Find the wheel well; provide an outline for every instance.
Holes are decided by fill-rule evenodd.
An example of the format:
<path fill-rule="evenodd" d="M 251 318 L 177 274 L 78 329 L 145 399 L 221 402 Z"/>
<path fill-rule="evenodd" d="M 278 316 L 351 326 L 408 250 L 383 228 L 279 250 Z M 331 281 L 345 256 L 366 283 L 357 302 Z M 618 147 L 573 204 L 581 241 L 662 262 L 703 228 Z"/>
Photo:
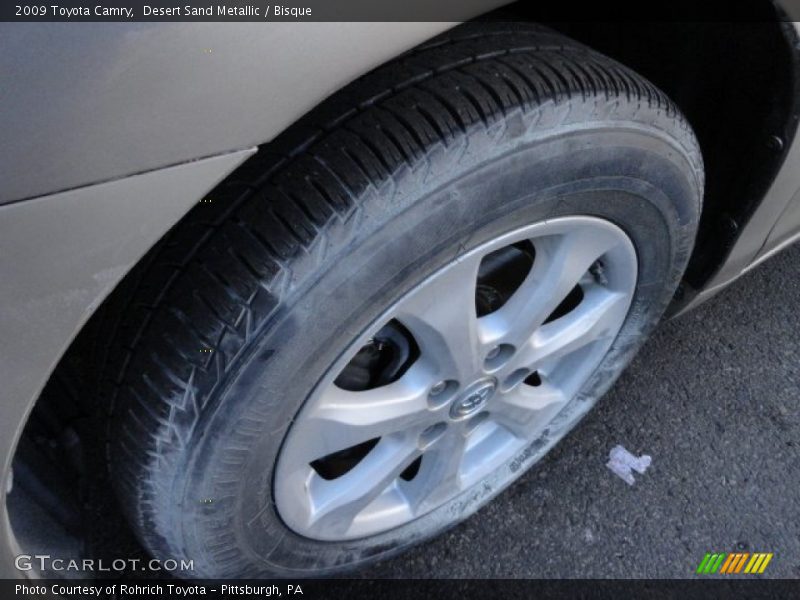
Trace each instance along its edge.
<path fill-rule="evenodd" d="M 549 25 L 630 67 L 656 84 L 680 107 L 695 130 L 703 153 L 706 172 L 706 190 L 700 227 L 694 251 L 676 300 L 678 304 L 690 300 L 723 264 L 740 231 L 763 199 L 780 168 L 796 131 L 800 106 L 797 84 L 797 33 L 768 0 L 759 2 L 762 19 L 758 22 L 682 22 L 554 23 Z"/>

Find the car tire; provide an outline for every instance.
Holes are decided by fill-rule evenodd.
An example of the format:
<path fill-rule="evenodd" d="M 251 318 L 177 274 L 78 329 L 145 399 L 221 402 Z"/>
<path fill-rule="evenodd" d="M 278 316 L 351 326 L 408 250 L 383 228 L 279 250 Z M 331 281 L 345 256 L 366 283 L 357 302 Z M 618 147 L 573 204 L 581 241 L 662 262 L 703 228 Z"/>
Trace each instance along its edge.
<path fill-rule="evenodd" d="M 703 169 L 698 145 L 689 125 L 668 98 L 649 82 L 618 63 L 545 28 L 524 25 L 468 24 L 413 50 L 350 84 L 265 147 L 204 199 L 130 274 L 111 302 L 117 321 L 110 329 L 103 392 L 109 408 L 109 466 L 116 493 L 135 533 L 154 557 L 193 560 L 192 577 L 330 576 L 384 558 L 450 528 L 492 499 L 548 451 L 607 390 L 658 321 L 670 301 L 689 258 L 698 224 L 703 187 Z M 388 311 L 423 292 L 447 305 L 456 286 L 441 277 L 480 252 L 479 272 L 488 255 L 528 264 L 510 293 L 487 285 L 475 311 L 490 316 L 508 304 L 556 241 L 569 234 L 575 241 L 613 235 L 618 249 L 583 264 L 580 281 L 595 289 L 617 285 L 625 293 L 624 308 L 589 346 L 595 354 L 570 354 L 569 373 L 589 365 L 562 405 L 527 437 L 471 480 L 405 520 L 386 510 L 368 518 L 331 517 L 325 527 L 310 525 L 316 501 L 301 498 L 312 477 L 329 482 L 356 470 L 373 448 L 384 448 L 382 436 L 367 449 L 349 441 L 348 465 L 329 477 L 308 472 L 297 488 L 283 489 L 283 462 L 293 443 L 301 464 L 303 444 L 335 447 L 337 436 L 316 428 L 317 436 L 293 439 L 323 382 L 358 393 L 401 382 L 428 351 L 414 314 L 404 321 Z M 510 386 L 534 384 L 562 369 L 553 361 L 549 372 L 523 367 L 500 378 L 495 356 L 511 357 L 518 346 L 498 344 L 474 378 L 463 370 L 429 373 L 430 426 L 414 432 L 417 449 L 404 460 L 418 462 L 446 431 L 492 416 L 493 404 Z M 352 363 L 360 352 L 370 354 L 368 368 Z M 363 395 L 365 416 L 374 398 Z M 348 383 L 340 382 L 342 364 L 348 371 Z"/>

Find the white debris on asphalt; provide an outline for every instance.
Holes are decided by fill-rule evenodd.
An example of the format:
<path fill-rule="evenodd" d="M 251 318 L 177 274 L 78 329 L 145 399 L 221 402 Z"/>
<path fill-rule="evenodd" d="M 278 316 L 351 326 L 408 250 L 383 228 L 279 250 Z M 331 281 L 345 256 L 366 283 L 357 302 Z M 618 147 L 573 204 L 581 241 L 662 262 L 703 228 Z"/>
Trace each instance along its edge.
<path fill-rule="evenodd" d="M 609 460 L 606 466 L 614 473 L 630 485 L 634 485 L 635 481 L 632 471 L 643 474 L 650 465 L 652 458 L 648 455 L 644 455 L 637 457 L 632 454 L 621 445 L 617 445 L 609 452 Z"/>

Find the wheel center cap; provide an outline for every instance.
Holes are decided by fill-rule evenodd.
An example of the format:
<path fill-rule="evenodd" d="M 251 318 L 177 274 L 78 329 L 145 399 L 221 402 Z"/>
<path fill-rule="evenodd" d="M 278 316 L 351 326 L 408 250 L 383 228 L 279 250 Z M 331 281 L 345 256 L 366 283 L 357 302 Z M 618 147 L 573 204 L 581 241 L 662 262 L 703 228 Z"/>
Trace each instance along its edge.
<path fill-rule="evenodd" d="M 451 406 L 450 411 L 451 418 L 456 419 L 462 419 L 476 413 L 482 409 L 493 395 L 496 388 L 496 382 L 492 379 L 476 381 L 467 388 Z"/>

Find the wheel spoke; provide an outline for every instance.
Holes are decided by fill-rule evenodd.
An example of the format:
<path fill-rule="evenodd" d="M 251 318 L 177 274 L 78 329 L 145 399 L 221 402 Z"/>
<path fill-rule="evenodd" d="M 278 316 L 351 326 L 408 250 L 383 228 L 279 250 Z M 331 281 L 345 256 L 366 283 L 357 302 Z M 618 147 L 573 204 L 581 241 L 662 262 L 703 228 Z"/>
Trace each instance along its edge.
<path fill-rule="evenodd" d="M 535 240 L 536 256 L 533 268 L 521 285 L 502 308 L 480 320 L 481 336 L 484 342 L 497 343 L 501 341 L 518 345 L 524 337 L 539 327 L 575 287 L 595 261 L 619 242 L 619 238 L 603 229 L 582 227 L 564 234 Z"/>
<path fill-rule="evenodd" d="M 616 334 L 628 308 L 628 296 L 619 292 L 611 292 L 599 286 L 591 286 L 580 304 L 568 314 L 539 328 L 521 349 L 514 361 L 516 366 L 533 368 L 546 361 L 551 361 L 565 356 L 593 342 L 610 338 Z"/>
<path fill-rule="evenodd" d="M 511 391 L 500 395 L 493 400 L 490 412 L 490 418 L 521 439 L 529 439 L 533 432 L 549 421 L 553 414 L 563 406 L 568 399 L 560 389 L 544 381 L 540 386 L 534 387 L 522 385 L 518 386 Z"/>
<path fill-rule="evenodd" d="M 477 330 L 477 316 L 475 302 L 477 276 L 481 255 L 476 254 L 467 256 L 451 265 L 434 280 L 427 283 L 400 304 L 395 317 L 411 332 L 420 348 L 422 354 L 438 364 L 443 378 L 447 377 L 463 380 L 471 376 L 479 369 L 482 359 Z"/>
<path fill-rule="evenodd" d="M 303 461 L 307 463 L 366 441 L 399 432 L 424 429 L 429 417 L 427 394 L 433 379 L 422 361 L 412 366 L 406 374 L 394 383 L 366 391 L 353 392 L 344 390 L 332 384 L 323 393 L 320 399 L 303 418 L 294 425 L 303 436 Z"/>
<path fill-rule="evenodd" d="M 427 450 L 424 459 L 429 467 L 424 481 L 425 489 L 417 498 L 417 511 L 425 512 L 430 507 L 440 504 L 443 500 L 457 493 L 462 490 L 460 471 L 468 441 L 462 427 L 454 427 Z"/>
<path fill-rule="evenodd" d="M 383 439 L 358 466 L 346 474 L 334 480 L 327 481 L 318 476 L 312 477 L 309 487 L 313 500 L 309 526 L 311 531 L 322 530 L 345 535 L 361 512 L 374 500 L 393 485 L 402 472 L 420 453 L 415 440 L 411 440 L 408 436 L 391 436 Z"/>

